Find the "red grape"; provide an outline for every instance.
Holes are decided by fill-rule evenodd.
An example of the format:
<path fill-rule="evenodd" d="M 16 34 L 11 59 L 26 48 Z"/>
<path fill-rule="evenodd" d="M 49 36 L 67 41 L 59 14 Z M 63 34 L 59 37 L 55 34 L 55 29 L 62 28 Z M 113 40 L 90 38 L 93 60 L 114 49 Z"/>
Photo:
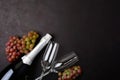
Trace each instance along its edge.
<path fill-rule="evenodd" d="M 11 36 L 6 44 L 6 48 L 4 49 L 6 49 L 6 53 L 8 61 L 11 62 L 15 61 L 16 59 L 17 52 L 19 52 L 19 49 L 18 51 L 17 46 L 20 46 L 19 41 L 18 43 L 19 39 L 19 38 L 15 36 Z M 20 53 L 19 58 L 21 55 Z"/>

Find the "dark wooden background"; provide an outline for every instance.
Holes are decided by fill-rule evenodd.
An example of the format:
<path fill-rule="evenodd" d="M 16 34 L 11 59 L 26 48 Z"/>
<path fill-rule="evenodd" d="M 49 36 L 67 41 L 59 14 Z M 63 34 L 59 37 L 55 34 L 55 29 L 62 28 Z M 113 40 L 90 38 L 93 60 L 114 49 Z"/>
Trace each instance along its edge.
<path fill-rule="evenodd" d="M 83 74 L 81 78 L 81 80 L 106 80 L 110 79 L 114 80 L 119 78 L 118 74 L 117 74 L 119 67 L 120 62 L 119 58 L 120 54 L 119 55 L 120 45 L 120 37 L 119 26 L 120 18 L 119 13 L 117 13 L 120 9 L 116 9 L 117 5 L 115 1 L 114 2 L 105 0 L 0 0 L 0 71 L 2 70 L 9 64 L 6 58 L 5 51 L 5 44 L 7 41 L 9 36 L 13 35 L 17 35 L 21 36 L 32 30 L 39 32 L 42 36 L 48 33 L 52 34 L 54 36 L 54 40 L 59 43 L 60 43 L 60 47 L 57 58 L 58 57 L 59 57 L 69 53 L 69 52 L 74 51 L 78 54 L 80 60 L 79 63 L 81 66 L 83 70 Z M 41 70 L 40 63 L 40 55 L 39 55 L 36 60 L 33 64 L 31 73 L 30 74 L 31 80 L 35 78 L 40 75 Z M 46 80 L 54 80 L 54 75 L 49 75 Z"/>

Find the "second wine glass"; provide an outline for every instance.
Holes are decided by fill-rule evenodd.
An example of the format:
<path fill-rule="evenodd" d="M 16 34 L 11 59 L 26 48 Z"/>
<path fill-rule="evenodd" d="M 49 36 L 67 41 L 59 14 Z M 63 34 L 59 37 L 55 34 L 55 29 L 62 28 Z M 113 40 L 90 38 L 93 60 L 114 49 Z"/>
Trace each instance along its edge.
<path fill-rule="evenodd" d="M 42 78 L 52 72 L 57 73 L 59 72 L 57 71 L 59 71 L 66 68 L 71 66 L 77 62 L 78 61 L 79 61 L 78 57 L 75 52 L 72 52 L 64 56 L 60 59 L 54 62 L 51 66 L 50 70 L 45 73 L 41 76 L 40 75 L 37 79 L 36 77 L 36 80 L 42 80 Z"/>

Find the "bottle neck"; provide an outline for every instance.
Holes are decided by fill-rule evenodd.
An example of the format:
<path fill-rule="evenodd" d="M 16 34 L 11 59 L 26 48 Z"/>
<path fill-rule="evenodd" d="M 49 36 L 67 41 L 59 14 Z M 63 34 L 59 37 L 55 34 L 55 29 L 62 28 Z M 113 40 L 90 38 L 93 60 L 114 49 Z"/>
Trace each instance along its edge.
<path fill-rule="evenodd" d="M 22 60 L 24 64 L 26 64 L 31 65 L 36 56 L 37 56 L 42 49 L 47 43 L 45 40 L 41 40 L 43 41 L 40 41 L 38 45 L 28 54 L 22 57 Z"/>
<path fill-rule="evenodd" d="M 35 48 L 28 54 L 22 57 L 22 60 L 24 64 L 31 65 L 34 59 L 39 53 L 43 48 L 44 46 L 45 48 L 45 45 L 49 42 L 52 37 L 48 34 L 45 34 L 47 35 L 43 37 Z"/>

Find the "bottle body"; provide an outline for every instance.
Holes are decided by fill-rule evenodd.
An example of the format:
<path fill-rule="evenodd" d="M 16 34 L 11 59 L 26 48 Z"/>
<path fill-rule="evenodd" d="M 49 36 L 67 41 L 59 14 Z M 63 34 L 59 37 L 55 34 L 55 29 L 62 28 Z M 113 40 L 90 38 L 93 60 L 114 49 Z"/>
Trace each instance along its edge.
<path fill-rule="evenodd" d="M 11 64 L 4 69 L 0 74 L 0 79 L 3 80 L 25 80 L 25 75 L 26 75 L 28 71 L 30 66 L 26 64 L 23 63 L 22 60 L 20 62 L 13 64 Z"/>

